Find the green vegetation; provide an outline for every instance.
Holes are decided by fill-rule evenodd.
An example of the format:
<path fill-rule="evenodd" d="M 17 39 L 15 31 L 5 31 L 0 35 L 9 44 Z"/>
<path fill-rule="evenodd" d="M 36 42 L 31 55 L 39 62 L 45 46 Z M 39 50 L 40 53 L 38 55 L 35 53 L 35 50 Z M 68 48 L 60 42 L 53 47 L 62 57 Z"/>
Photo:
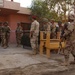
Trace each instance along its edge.
<path fill-rule="evenodd" d="M 71 0 L 33 0 L 31 8 L 32 12 L 32 15 L 34 15 L 38 16 L 39 19 L 44 18 L 44 17 L 50 19 L 55 19 L 57 22 L 57 20 L 61 20 L 64 19 L 66 21 L 67 18 L 66 13 L 70 10 L 72 5 L 73 5 L 73 1 Z"/>

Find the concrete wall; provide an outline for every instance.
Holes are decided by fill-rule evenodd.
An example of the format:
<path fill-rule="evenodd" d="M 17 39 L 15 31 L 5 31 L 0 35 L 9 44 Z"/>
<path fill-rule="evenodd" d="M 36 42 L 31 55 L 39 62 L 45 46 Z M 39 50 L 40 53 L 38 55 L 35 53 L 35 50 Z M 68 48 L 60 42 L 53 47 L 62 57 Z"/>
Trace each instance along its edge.
<path fill-rule="evenodd" d="M 0 16 L 0 22 L 8 21 L 9 17 L 10 16 Z"/>
<path fill-rule="evenodd" d="M 17 13 L 23 14 L 27 14 L 30 15 L 31 14 L 31 10 L 27 8 L 23 7 L 20 7 L 20 3 L 15 2 L 11 1 L 4 1 L 4 5 L 3 3 L 4 7 L 2 8 L 13 10 L 19 11 Z"/>
<path fill-rule="evenodd" d="M 20 10 L 20 3 L 18 3 L 10 1 L 4 1 L 4 8 L 16 10 Z"/>
<path fill-rule="evenodd" d="M 17 22 L 24 22 L 29 23 L 30 21 L 29 20 L 29 16 L 23 15 L 10 15 L 10 22 L 11 34 L 10 39 L 14 39 L 9 41 L 11 41 L 11 43 L 13 43 L 16 41 L 15 37 L 16 39 L 15 34 L 15 30 L 17 26 Z"/>

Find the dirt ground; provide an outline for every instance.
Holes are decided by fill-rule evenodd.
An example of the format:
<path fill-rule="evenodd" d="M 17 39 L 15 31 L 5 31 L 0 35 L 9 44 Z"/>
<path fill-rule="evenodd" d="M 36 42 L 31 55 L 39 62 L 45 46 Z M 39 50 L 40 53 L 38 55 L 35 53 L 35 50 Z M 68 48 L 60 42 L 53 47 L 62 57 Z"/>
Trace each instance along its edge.
<path fill-rule="evenodd" d="M 55 70 L 51 71 L 51 69 L 57 68 L 57 66 L 53 66 L 47 63 L 43 63 L 41 64 L 30 65 L 23 68 L 19 68 L 19 67 L 14 69 L 10 69 L 4 70 L 6 69 L 0 70 L 0 75 L 75 75 L 75 68 L 73 68 L 71 67 L 75 67 L 75 65 L 73 65 L 69 66 L 69 69 L 64 71 L 59 70 L 61 71 L 53 71 Z"/>
<path fill-rule="evenodd" d="M 65 59 L 64 58 L 62 55 L 56 54 L 51 54 L 51 58 L 49 59 L 47 59 L 45 55 L 41 56 L 39 54 L 35 56 L 31 56 L 30 53 L 33 51 L 25 49 L 24 50 L 21 46 L 21 48 L 17 48 L 12 45 L 12 46 L 7 49 L 2 49 L 0 46 L 0 75 L 75 75 L 75 65 L 72 65 L 68 67 L 62 66 L 61 67 L 59 62 L 61 62 Z M 70 61 L 74 59 L 72 58 L 74 57 L 70 56 Z"/>

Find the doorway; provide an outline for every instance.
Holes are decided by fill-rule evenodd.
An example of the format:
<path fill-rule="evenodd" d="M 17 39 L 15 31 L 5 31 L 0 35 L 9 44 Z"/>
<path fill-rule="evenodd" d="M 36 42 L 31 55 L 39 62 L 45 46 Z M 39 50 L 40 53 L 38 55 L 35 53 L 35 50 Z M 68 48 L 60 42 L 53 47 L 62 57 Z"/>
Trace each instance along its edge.
<path fill-rule="evenodd" d="M 23 30 L 23 35 L 21 41 L 21 45 L 22 43 L 23 47 L 27 47 L 25 46 L 30 47 L 31 47 L 30 42 L 30 38 L 29 37 L 31 24 L 29 23 L 23 23 L 22 21 L 21 25 Z"/>

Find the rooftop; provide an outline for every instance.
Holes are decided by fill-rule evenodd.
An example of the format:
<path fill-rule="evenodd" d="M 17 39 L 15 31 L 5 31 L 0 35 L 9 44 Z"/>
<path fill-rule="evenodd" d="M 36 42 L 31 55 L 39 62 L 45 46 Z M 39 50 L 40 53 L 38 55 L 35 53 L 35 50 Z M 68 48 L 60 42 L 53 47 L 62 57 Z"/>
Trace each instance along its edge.
<path fill-rule="evenodd" d="M 20 8 L 20 3 L 15 2 L 11 1 L 4 0 L 0 0 L 0 13 L 3 13 L 3 10 L 7 10 L 8 12 L 8 10 L 13 12 L 16 11 L 16 13 L 23 14 L 31 15 L 29 14 L 31 14 L 31 10 L 27 8 L 21 7 Z M 5 12 L 4 11 L 4 13 L 5 13 Z"/>

